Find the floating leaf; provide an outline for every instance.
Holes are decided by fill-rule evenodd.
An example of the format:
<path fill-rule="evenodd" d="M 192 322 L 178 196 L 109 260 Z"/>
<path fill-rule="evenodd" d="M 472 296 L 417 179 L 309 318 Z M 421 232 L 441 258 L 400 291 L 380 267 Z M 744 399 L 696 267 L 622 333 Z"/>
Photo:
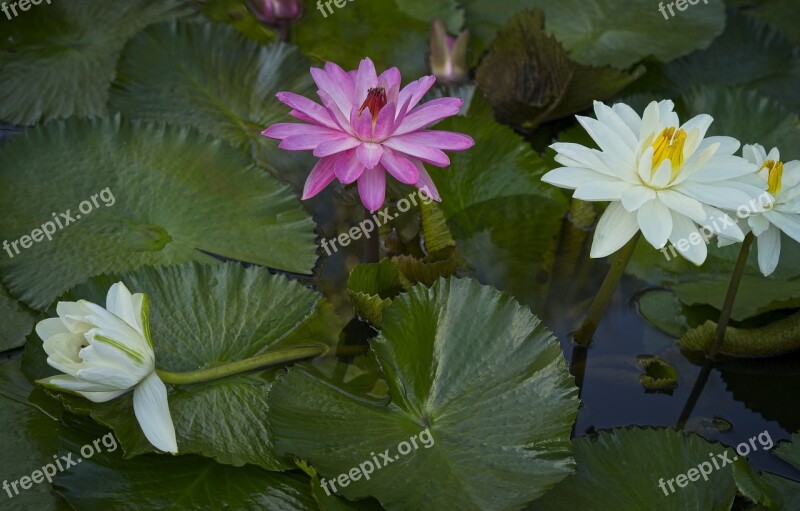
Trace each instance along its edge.
<path fill-rule="evenodd" d="M 706 51 L 695 53 L 665 65 L 656 88 L 677 95 L 702 85 L 736 87 L 759 91 L 763 95 L 770 97 L 795 113 L 800 113 L 800 101 L 797 94 L 797 85 L 800 78 L 800 52 L 773 29 L 733 10 L 729 10 L 725 30 Z M 758 106 L 748 102 L 739 107 L 754 108 Z M 782 122 L 784 118 L 773 118 L 772 123 Z M 779 3 L 770 0 L 771 5 Z M 745 143 L 752 139 L 744 138 Z"/>
<path fill-rule="evenodd" d="M 674 367 L 667 362 L 662 358 L 658 356 L 641 355 L 637 357 L 637 361 L 641 367 L 646 371 L 639 376 L 639 381 L 646 389 L 656 391 L 670 391 L 677 387 L 678 381 L 678 374 Z"/>
<path fill-rule="evenodd" d="M 713 444 L 696 435 L 687 435 L 671 429 L 647 429 L 631 428 L 600 432 L 597 438 L 581 437 L 573 441 L 577 466 L 576 473 L 558 485 L 550 492 L 530 506 L 531 511 L 607 511 L 611 509 L 618 511 L 676 511 L 730 511 L 737 490 L 729 466 L 716 469 L 711 460 L 726 464 L 720 457 L 726 450 L 732 463 L 736 454 L 719 444 Z M 690 481 L 686 475 L 692 468 L 694 481 Z M 697 467 L 704 463 L 703 469 L 707 476 L 700 474 Z M 683 483 L 680 487 L 676 480 L 682 473 Z M 659 487 L 660 479 L 664 479 L 664 490 Z M 675 491 L 670 491 L 669 482 Z"/>
<path fill-rule="evenodd" d="M 117 77 L 112 89 L 109 108 L 131 118 L 160 121 L 187 126 L 229 141 L 234 146 L 252 154 L 256 161 L 275 170 L 276 174 L 301 183 L 313 166 L 313 158 L 280 150 L 276 141 L 266 139 L 260 133 L 271 124 L 296 120 L 288 115 L 288 109 L 274 97 L 278 91 L 286 90 L 309 96 L 315 89 L 308 70 L 311 63 L 292 46 L 281 44 L 262 46 L 246 39 L 230 27 L 201 23 L 171 23 L 154 26 L 142 32 L 130 42 L 121 56 Z"/>
<path fill-rule="evenodd" d="M 30 477 L 32 473 L 52 461 L 52 457 L 57 451 L 58 443 L 57 430 L 59 426 L 58 417 L 48 415 L 27 400 L 33 387 L 20 372 L 19 358 L 0 363 L 0 413 L 3 418 L 3 426 L 0 430 L 0 443 L 3 447 L 3 458 L 9 462 L 0 465 L 0 480 L 15 484 L 24 476 Z M 27 511 L 31 509 L 46 511 L 64 511 L 70 508 L 62 500 L 52 495 L 50 484 L 44 479 L 38 483 L 26 482 L 27 488 L 16 485 L 0 492 L 0 498 L 3 502 L 3 508 L 12 511 Z M 6 491 L 12 492 L 10 497 Z"/>
<path fill-rule="evenodd" d="M 461 0 L 466 14 L 467 25 L 475 36 L 476 45 L 481 52 L 494 37 L 496 31 L 516 12 L 524 8 L 539 8 L 544 11 L 547 30 L 555 36 L 578 62 L 593 65 L 610 65 L 623 69 L 648 56 L 667 61 L 686 54 L 696 49 L 707 47 L 715 37 L 723 31 L 725 20 L 723 0 L 710 0 L 708 4 L 693 6 L 686 12 L 675 11 L 678 16 L 667 20 L 652 2 L 631 2 L 627 0 L 563 0 L 556 2 L 549 0 Z"/>
<path fill-rule="evenodd" d="M 369 56 L 380 71 L 397 65 L 408 83 L 429 72 L 426 62 L 430 24 L 415 18 L 401 10 L 393 0 L 359 0 L 346 2 L 341 9 L 332 4 L 333 13 L 310 8 L 302 22 L 297 25 L 292 35 L 292 42 L 298 45 L 304 54 L 319 61 L 332 61 L 347 69 L 357 69 L 360 60 Z M 442 2 L 428 2 L 432 6 Z"/>
<path fill-rule="evenodd" d="M 381 325 L 383 309 L 392 303 L 392 299 L 406 288 L 409 282 L 404 278 L 395 264 L 387 259 L 378 263 L 358 265 L 350 274 L 348 281 L 348 293 L 355 309 L 356 313 L 374 325 Z"/>
<path fill-rule="evenodd" d="M 270 393 L 270 423 L 280 451 L 307 459 L 329 482 L 383 452 L 392 462 L 375 469 L 368 480 L 361 478 L 334 490 L 352 499 L 373 495 L 388 509 L 516 509 L 541 495 L 573 469 L 567 442 L 577 407 L 576 392 L 557 341 L 528 310 L 501 293 L 471 280 L 441 279 L 431 288 L 416 285 L 384 311 L 381 335 L 370 342 L 386 375 L 392 402 L 383 407 L 298 366 L 274 384 Z M 417 443 L 417 449 L 411 449 L 411 436 Z"/>
<path fill-rule="evenodd" d="M 703 113 L 713 116 L 714 121 L 708 131 L 708 135 L 723 135 L 731 136 L 745 143 L 758 143 L 768 148 L 776 147 L 780 148 L 782 160 L 786 161 L 800 158 L 800 151 L 797 141 L 800 136 L 800 117 L 788 110 L 776 101 L 756 91 L 738 88 L 727 88 L 719 86 L 701 86 L 686 93 L 683 98 L 691 116 Z"/>
<path fill-rule="evenodd" d="M 57 0 L 20 13 L 12 22 L 3 21 L 3 36 L 0 43 L 0 119 L 16 124 L 28 124 L 73 116 L 93 117 L 105 114 L 109 87 L 113 79 L 118 56 L 125 43 L 137 32 L 149 24 L 178 17 L 189 11 L 177 0 Z"/>
<path fill-rule="evenodd" d="M 516 14 L 498 34 L 477 70 L 477 79 L 482 90 L 493 105 L 499 121 L 532 129 L 548 121 L 565 117 L 585 109 L 591 105 L 593 100 L 602 100 L 613 95 L 640 76 L 645 70 L 641 67 L 631 74 L 625 73 L 610 67 L 593 67 L 579 64 L 570 59 L 563 47 L 553 36 L 544 32 L 542 10 L 525 10 Z"/>
<path fill-rule="evenodd" d="M 121 276 L 97 278 L 71 291 L 64 299 L 83 299 L 104 305 L 106 292 L 112 283 L 121 280 L 134 292 L 143 292 L 149 295 L 151 328 L 158 370 L 182 372 L 208 368 L 251 357 L 269 350 L 315 345 L 326 346 L 335 341 L 342 325 L 329 325 L 327 337 L 310 338 L 302 334 L 315 323 L 328 320 L 324 310 L 324 299 L 310 289 L 260 268 L 243 269 L 240 265 L 229 263 L 209 266 L 190 264 L 160 268 L 146 268 Z M 180 452 L 202 454 L 223 463 L 239 466 L 248 463 L 279 470 L 292 466 L 274 455 L 271 435 L 266 428 L 266 418 L 270 410 L 266 399 L 275 371 L 260 372 L 223 378 L 200 384 L 175 386 L 168 394 Z M 152 450 L 133 415 L 132 397 L 129 393 L 106 403 L 96 404 L 79 397 L 61 394 L 63 401 L 73 411 L 90 414 L 95 420 L 112 428 L 119 439 L 128 457 Z M 45 358 L 39 339 L 32 338 L 27 347 L 26 359 L 42 364 Z"/>
<path fill-rule="evenodd" d="M 796 312 L 790 316 L 780 319 L 760 328 L 737 328 L 729 326 L 726 330 L 725 336 L 720 348 L 720 353 L 736 357 L 768 357 L 781 355 L 800 349 L 800 312 Z M 714 341 L 717 324 L 709 320 L 700 326 L 687 332 L 678 341 L 679 346 L 684 349 L 698 351 L 707 351 Z"/>
<path fill-rule="evenodd" d="M 740 493 L 750 501 L 759 505 L 762 510 L 778 511 L 784 508 L 782 498 L 776 489 L 768 483 L 766 479 L 759 475 L 744 458 L 741 458 L 732 464 L 732 473 Z"/>
<path fill-rule="evenodd" d="M 301 273 L 310 273 L 316 259 L 313 223 L 289 188 L 252 166 L 249 159 L 223 142 L 212 140 L 191 130 L 168 126 L 125 122 L 117 119 L 57 122 L 34 128 L 8 142 L 0 154 L 0 202 L 5 210 L 0 221 L 0 239 L 17 240 L 66 211 L 75 221 L 56 230 L 50 242 L 39 233 L 39 241 L 12 258 L 0 258 L 0 268 L 7 290 L 34 308 L 43 308 L 64 291 L 94 275 L 131 270 L 141 266 L 196 261 L 215 261 L 208 253 Z"/>
<path fill-rule="evenodd" d="M 25 337 L 32 331 L 36 314 L 26 306 L 19 302 L 11 296 L 2 284 L 0 284 L 0 352 L 16 348 L 22 346 L 25 342 Z"/>
<path fill-rule="evenodd" d="M 223 465 L 199 456 L 171 456 L 147 455 L 125 460 L 119 450 L 108 452 L 102 450 L 56 477 L 55 488 L 74 508 L 87 511 L 132 511 L 162 509 L 209 510 L 230 509 L 245 511 L 318 511 L 315 501 L 311 495 L 309 479 L 300 473 L 275 473 L 250 465 L 239 468 Z M 72 427 L 61 434 L 62 453 L 80 453 L 81 447 L 104 435 L 105 431 L 101 428 L 73 420 Z"/>

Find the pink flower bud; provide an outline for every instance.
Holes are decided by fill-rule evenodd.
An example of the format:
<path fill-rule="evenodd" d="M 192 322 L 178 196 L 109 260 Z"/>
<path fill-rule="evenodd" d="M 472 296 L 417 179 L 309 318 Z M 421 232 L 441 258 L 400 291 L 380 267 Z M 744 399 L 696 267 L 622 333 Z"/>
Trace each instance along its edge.
<path fill-rule="evenodd" d="M 431 25 L 429 64 L 431 71 L 440 82 L 453 84 L 467 81 L 469 71 L 467 60 L 467 55 L 469 34 L 466 30 L 461 32 L 457 38 L 448 35 L 444 24 L 438 19 Z"/>
<path fill-rule="evenodd" d="M 295 21 L 302 15 L 303 9 L 302 0 L 246 0 L 247 7 L 260 23 L 272 26 L 277 25 L 284 21 Z"/>

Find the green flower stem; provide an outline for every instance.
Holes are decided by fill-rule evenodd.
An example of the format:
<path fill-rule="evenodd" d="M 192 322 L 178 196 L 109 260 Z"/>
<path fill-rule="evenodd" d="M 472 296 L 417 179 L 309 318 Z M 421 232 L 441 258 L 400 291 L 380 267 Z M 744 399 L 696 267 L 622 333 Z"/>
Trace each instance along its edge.
<path fill-rule="evenodd" d="M 364 263 L 375 263 L 379 262 L 380 256 L 380 227 L 375 225 L 375 230 L 369 238 L 365 239 L 364 252 Z M 372 213 L 364 206 L 364 215 L 365 221 L 369 220 L 371 222 Z"/>
<path fill-rule="evenodd" d="M 711 359 L 715 359 L 720 350 L 730 319 L 738 290 L 746 265 L 752 243 L 755 235 L 751 232 L 748 233 L 743 241 L 739 256 L 733 272 L 725 300 L 716 329 L 714 341 L 706 356 Z"/>
<path fill-rule="evenodd" d="M 256 356 L 242 360 L 227 363 L 205 369 L 186 372 L 172 372 L 161 370 L 155 370 L 164 383 L 177 385 L 182 384 L 189 384 L 205 382 L 273 365 L 284 364 L 326 355 L 330 350 L 329 346 L 317 344 L 272 350 Z M 335 354 L 339 356 L 353 356 L 365 353 L 369 346 L 344 346 L 337 348 Z"/>
<path fill-rule="evenodd" d="M 587 315 L 578 331 L 574 334 L 574 339 L 577 344 L 584 346 L 589 345 L 592 341 L 593 336 L 614 294 L 626 267 L 632 256 L 641 233 L 637 232 L 634 236 L 620 251 L 617 258 L 611 263 L 611 267 L 602 285 L 594 299 Z"/>

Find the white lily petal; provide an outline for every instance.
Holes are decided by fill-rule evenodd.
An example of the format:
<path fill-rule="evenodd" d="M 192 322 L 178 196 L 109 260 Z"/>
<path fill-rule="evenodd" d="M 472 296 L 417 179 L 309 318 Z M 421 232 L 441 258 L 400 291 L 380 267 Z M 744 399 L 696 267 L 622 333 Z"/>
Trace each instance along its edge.
<path fill-rule="evenodd" d="M 777 147 L 773 147 L 769 152 L 766 157 L 766 160 L 780 161 L 780 153 L 778 148 Z"/>
<path fill-rule="evenodd" d="M 707 247 L 694 222 L 687 217 L 679 214 L 675 212 L 671 212 L 673 223 L 673 231 L 669 239 L 671 243 L 682 256 L 696 265 L 702 265 L 707 256 Z"/>
<path fill-rule="evenodd" d="M 623 103 L 616 103 L 611 108 L 626 124 L 637 137 L 637 139 L 640 132 L 642 119 L 631 107 Z"/>
<path fill-rule="evenodd" d="M 672 231 L 673 224 L 670 210 L 659 201 L 654 200 L 646 203 L 638 210 L 637 216 L 637 220 L 645 238 L 653 247 L 659 250 L 665 246 Z"/>
<path fill-rule="evenodd" d="M 92 382 L 88 382 L 78 378 L 68 375 L 56 375 L 36 381 L 46 387 L 56 390 L 74 393 L 79 392 L 97 392 L 112 393 L 121 391 L 124 392 L 129 389 L 119 389 L 118 387 L 108 386 Z"/>
<path fill-rule="evenodd" d="M 635 214 L 626 211 L 620 202 L 611 202 L 603 214 L 596 228 L 590 255 L 591 258 L 598 258 L 605 257 L 615 252 L 627 243 L 639 229 Z"/>
<path fill-rule="evenodd" d="M 758 257 L 759 268 L 762 273 L 767 276 L 773 273 L 777 267 L 780 258 L 781 244 L 781 239 L 780 230 L 774 226 L 770 226 L 767 230 L 757 237 Z"/>
<path fill-rule="evenodd" d="M 135 388 L 133 400 L 135 414 L 144 434 L 153 446 L 162 451 L 173 453 L 177 453 L 178 449 L 175 430 L 169 409 L 166 387 L 154 371 Z"/>
<path fill-rule="evenodd" d="M 657 102 L 653 101 L 644 109 L 639 136 L 640 141 L 644 140 L 658 131 L 660 127 L 659 118 L 659 106 Z"/>
<path fill-rule="evenodd" d="M 747 228 L 747 222 L 740 222 L 735 218 L 720 210 L 707 205 L 702 205 L 706 215 L 706 220 L 697 222 L 701 228 L 705 227 L 707 232 L 712 232 L 718 235 L 719 237 L 728 239 L 734 242 L 742 242 L 745 235 L 740 224 Z"/>
<path fill-rule="evenodd" d="M 651 185 L 657 188 L 665 188 L 670 183 L 672 172 L 672 165 L 670 160 L 666 159 L 659 165 L 650 181 Z"/>
<path fill-rule="evenodd" d="M 657 195 L 659 200 L 670 209 L 686 216 L 698 223 L 704 222 L 707 216 L 702 204 L 698 201 L 673 190 L 658 190 Z"/>
<path fill-rule="evenodd" d="M 617 135 L 627 147 L 632 152 L 636 150 L 638 142 L 638 129 L 635 133 L 631 129 L 617 113 L 610 107 L 599 101 L 594 101 L 594 110 L 598 121 L 606 126 Z"/>
<path fill-rule="evenodd" d="M 597 180 L 592 182 L 585 181 L 578 186 L 573 194 L 574 198 L 586 201 L 616 201 L 620 200 L 621 194 L 626 190 L 634 186 L 625 182 L 616 180 L 610 181 L 603 181 Z"/>
<path fill-rule="evenodd" d="M 762 165 L 766 158 L 766 153 L 764 147 L 759 144 L 745 144 L 742 150 L 742 156 L 749 162 L 759 167 Z"/>
<path fill-rule="evenodd" d="M 731 155 L 737 152 L 741 144 L 739 141 L 733 137 L 723 136 L 713 136 L 704 138 L 696 150 L 697 151 L 701 151 L 707 148 L 718 144 L 717 154 L 724 155 Z"/>
<path fill-rule="evenodd" d="M 118 367 L 112 366 L 102 367 L 94 366 L 80 369 L 75 375 L 75 377 L 89 384 L 103 387 L 95 390 L 127 390 L 136 386 L 143 379 L 139 376 L 122 371 Z"/>
<path fill-rule="evenodd" d="M 620 182 L 613 178 L 599 173 L 589 169 L 570 167 L 560 167 L 547 172 L 541 179 L 543 182 L 567 189 L 575 189 L 580 185 L 586 183 L 587 180 L 595 181 Z"/>
<path fill-rule="evenodd" d="M 121 282 L 117 282 L 110 287 L 107 293 L 106 304 L 106 309 L 113 314 L 120 318 L 134 328 L 137 324 L 137 319 L 132 300 L 133 296 L 127 287 Z"/>
<path fill-rule="evenodd" d="M 631 212 L 635 212 L 646 203 L 655 199 L 657 196 L 656 192 L 650 188 L 645 186 L 634 186 L 622 192 L 621 197 L 621 202 L 626 211 Z"/>
<path fill-rule="evenodd" d="M 752 231 L 755 236 L 759 236 L 767 230 L 769 229 L 772 224 L 769 221 L 765 216 L 758 214 L 747 217 L 747 221 Z"/>
<path fill-rule="evenodd" d="M 48 318 L 37 323 L 35 330 L 38 336 L 44 341 L 58 334 L 69 334 L 70 330 L 66 326 L 60 318 Z"/>
<path fill-rule="evenodd" d="M 774 211 L 763 213 L 771 223 L 796 241 L 800 242 L 800 216 L 796 215 L 791 215 L 772 210 Z"/>

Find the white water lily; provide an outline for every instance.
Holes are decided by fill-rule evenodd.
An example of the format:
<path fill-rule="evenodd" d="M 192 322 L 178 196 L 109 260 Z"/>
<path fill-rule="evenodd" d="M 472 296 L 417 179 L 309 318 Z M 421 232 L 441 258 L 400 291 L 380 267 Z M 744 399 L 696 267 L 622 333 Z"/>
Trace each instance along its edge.
<path fill-rule="evenodd" d="M 772 207 L 761 213 L 755 213 L 748 216 L 744 231 L 752 231 L 757 240 L 758 261 L 761 272 L 766 276 L 772 274 L 778 265 L 781 249 L 781 231 L 796 241 L 800 242 L 800 160 L 794 160 L 785 163 L 781 162 L 779 150 L 775 147 L 767 154 L 765 148 L 758 144 L 744 146 L 742 153 L 745 159 L 756 166 L 763 186 L 774 199 Z M 721 238 L 721 245 L 725 244 Z"/>
<path fill-rule="evenodd" d="M 747 204 L 764 191 L 755 175 L 756 166 L 735 154 L 740 145 L 736 138 L 705 135 L 714 118 L 702 113 L 681 125 L 671 100 L 650 103 L 641 117 L 628 105 L 616 104 L 611 107 L 599 102 L 593 103 L 597 119 L 575 116 L 601 150 L 572 143 L 556 143 L 551 146 L 558 154 L 555 159 L 564 166 L 548 172 L 541 180 L 559 187 L 575 190 L 573 197 L 584 201 L 611 201 L 597 226 L 591 251 L 592 258 L 608 256 L 624 246 L 640 229 L 646 240 L 657 249 L 662 249 L 669 240 L 682 256 L 698 265 L 705 261 L 707 254 L 706 243 L 680 243 L 699 236 L 699 227 L 742 242 L 744 235 L 733 219 L 720 209 L 735 210 L 743 204 Z"/>
<path fill-rule="evenodd" d="M 57 308 L 58 318 L 45 319 L 36 325 L 36 332 L 43 341 L 43 347 L 48 356 L 47 361 L 50 366 L 65 373 L 40 380 L 41 384 L 52 389 L 78 394 L 94 402 L 107 402 L 133 389 L 134 413 L 147 439 L 157 448 L 165 452 L 177 453 L 176 436 L 168 405 L 166 387 L 155 371 L 155 359 L 149 328 L 149 308 L 146 294 L 132 294 L 121 281 L 109 288 L 105 308 L 84 300 L 76 302 L 59 302 Z"/>

